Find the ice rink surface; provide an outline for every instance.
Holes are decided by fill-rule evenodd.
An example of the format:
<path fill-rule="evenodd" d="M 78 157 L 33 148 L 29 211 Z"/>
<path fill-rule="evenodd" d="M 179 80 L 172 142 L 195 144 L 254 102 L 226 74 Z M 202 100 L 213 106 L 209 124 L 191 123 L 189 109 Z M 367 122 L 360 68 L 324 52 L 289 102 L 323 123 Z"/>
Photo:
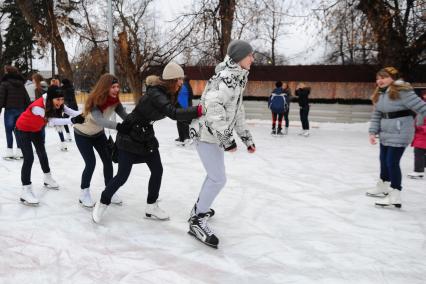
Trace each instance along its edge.
<path fill-rule="evenodd" d="M 160 206 L 169 212 L 172 220 L 163 222 L 144 219 L 149 170 L 145 164 L 134 166 L 129 180 L 118 192 L 124 202 L 122 206 L 109 206 L 101 226 L 92 222 L 90 210 L 81 207 L 78 202 L 81 174 L 84 164 L 74 142 L 69 142 L 69 152 L 59 151 L 59 138 L 54 129 L 47 129 L 46 145 L 52 173 L 60 185 L 60 191 L 47 190 L 42 187 L 42 173 L 37 157 L 33 166 L 32 179 L 34 190 L 40 199 L 39 207 L 28 207 L 19 203 L 21 161 L 0 161 L 0 283 L 231 283 L 358 283 L 426 283 L 426 180 L 408 180 L 405 175 L 413 170 L 413 152 L 411 147 L 407 148 L 401 163 L 403 174 L 402 210 L 374 207 L 375 198 L 365 197 L 365 191 L 376 184 L 379 169 L 378 146 L 369 146 L 367 134 L 368 123 L 354 124 L 317 124 L 307 139 L 298 135 L 299 127 L 290 127 L 289 136 L 281 138 L 270 137 L 270 121 L 248 121 L 257 147 L 256 154 L 248 154 L 241 141 L 237 153 L 225 153 L 228 183 L 213 205 L 216 214 L 209 222 L 220 240 L 219 249 L 215 250 L 202 244 L 187 234 L 189 213 L 198 195 L 205 173 L 194 147 L 179 147 L 174 144 L 177 133 L 175 122 L 165 119 L 155 124 L 164 169 Z M 94 197 L 98 199 L 103 188 L 102 164 L 98 158 L 91 186 Z M 3 154 L 5 147 L 4 124 L 0 118 L 0 148 Z"/>

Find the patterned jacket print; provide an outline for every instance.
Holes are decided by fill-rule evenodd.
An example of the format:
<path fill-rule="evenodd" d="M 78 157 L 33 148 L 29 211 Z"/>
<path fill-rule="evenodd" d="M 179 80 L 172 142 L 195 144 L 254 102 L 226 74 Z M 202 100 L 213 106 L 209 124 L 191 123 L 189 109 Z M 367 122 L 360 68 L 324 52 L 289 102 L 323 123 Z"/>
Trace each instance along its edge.
<path fill-rule="evenodd" d="M 233 134 L 234 129 L 244 144 L 248 147 L 254 144 L 252 137 L 246 125 L 244 108 L 242 103 L 243 99 L 243 93 L 247 83 L 249 72 L 238 65 L 227 55 L 223 62 L 218 65 L 215 70 L 215 75 L 209 80 L 201 97 L 201 104 L 205 113 L 201 118 L 192 121 L 190 128 L 190 133 L 191 137 L 200 141 L 204 142 L 217 144 L 225 149 L 230 148 L 236 143 Z"/>

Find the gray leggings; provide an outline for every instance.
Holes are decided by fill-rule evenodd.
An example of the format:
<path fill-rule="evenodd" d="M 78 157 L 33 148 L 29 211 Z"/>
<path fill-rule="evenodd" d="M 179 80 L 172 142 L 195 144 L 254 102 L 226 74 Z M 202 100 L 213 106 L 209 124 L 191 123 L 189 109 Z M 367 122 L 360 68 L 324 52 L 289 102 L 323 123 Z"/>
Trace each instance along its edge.
<path fill-rule="evenodd" d="M 197 204 L 197 213 L 204 213 L 208 211 L 216 197 L 219 193 L 226 183 L 226 179 L 224 159 L 224 153 L 223 149 L 216 144 L 212 143 L 198 142 L 196 146 L 197 151 L 203 165 L 207 173 L 207 175 L 203 183 L 199 196 Z"/>

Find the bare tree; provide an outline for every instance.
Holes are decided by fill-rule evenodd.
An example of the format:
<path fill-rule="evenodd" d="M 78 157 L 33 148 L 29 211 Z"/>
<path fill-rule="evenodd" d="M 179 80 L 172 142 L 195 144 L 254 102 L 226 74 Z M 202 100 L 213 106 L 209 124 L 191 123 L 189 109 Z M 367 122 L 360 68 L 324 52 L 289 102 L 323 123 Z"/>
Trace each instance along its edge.
<path fill-rule="evenodd" d="M 67 17 L 67 15 L 70 11 L 71 6 L 61 6 L 61 2 L 56 7 L 53 0 L 36 1 L 26 0 L 16 0 L 19 7 L 28 23 L 32 26 L 34 31 L 38 35 L 39 44 L 43 45 L 46 42 L 53 44 L 56 52 L 56 63 L 60 74 L 72 80 L 73 78 L 73 74 L 66 49 L 60 33 L 60 25 L 66 27 L 65 23 L 70 24 L 75 24 L 72 18 Z M 61 15 L 56 15 L 55 12 L 61 12 Z"/>

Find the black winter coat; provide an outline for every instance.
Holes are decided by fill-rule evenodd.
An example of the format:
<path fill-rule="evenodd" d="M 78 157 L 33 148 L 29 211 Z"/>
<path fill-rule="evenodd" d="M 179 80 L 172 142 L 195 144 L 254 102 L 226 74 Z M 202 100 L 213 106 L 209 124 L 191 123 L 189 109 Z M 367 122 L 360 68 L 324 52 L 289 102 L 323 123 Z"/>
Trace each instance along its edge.
<path fill-rule="evenodd" d="M 71 85 L 63 85 L 62 88 L 63 94 L 64 92 L 64 104 L 68 107 L 74 110 L 78 110 L 78 107 L 75 95 L 75 91 L 73 86 Z"/>
<path fill-rule="evenodd" d="M 310 88 L 303 88 L 301 89 L 297 89 L 295 92 L 295 94 L 298 98 L 298 102 L 300 107 L 307 107 L 309 106 L 309 102 L 308 97 L 310 93 Z"/>
<path fill-rule="evenodd" d="M 140 99 L 135 108 L 126 118 L 122 124 L 131 129 L 129 134 L 118 133 L 116 142 L 118 149 L 125 150 L 132 153 L 142 155 L 146 155 L 155 151 L 159 146 L 158 140 L 156 139 L 153 124 L 156 121 L 165 118 L 166 116 L 174 120 L 191 122 L 190 121 L 198 116 L 197 110 L 197 106 L 186 108 L 188 109 L 177 108 L 171 103 L 170 96 L 162 86 L 149 86 L 147 89 L 146 94 Z"/>
<path fill-rule="evenodd" d="M 25 88 L 24 84 L 25 80 L 22 76 L 15 74 L 7 74 L 1 79 L 0 86 L 0 112 L 2 108 L 19 108 L 24 109 L 31 103 L 30 98 Z"/>

